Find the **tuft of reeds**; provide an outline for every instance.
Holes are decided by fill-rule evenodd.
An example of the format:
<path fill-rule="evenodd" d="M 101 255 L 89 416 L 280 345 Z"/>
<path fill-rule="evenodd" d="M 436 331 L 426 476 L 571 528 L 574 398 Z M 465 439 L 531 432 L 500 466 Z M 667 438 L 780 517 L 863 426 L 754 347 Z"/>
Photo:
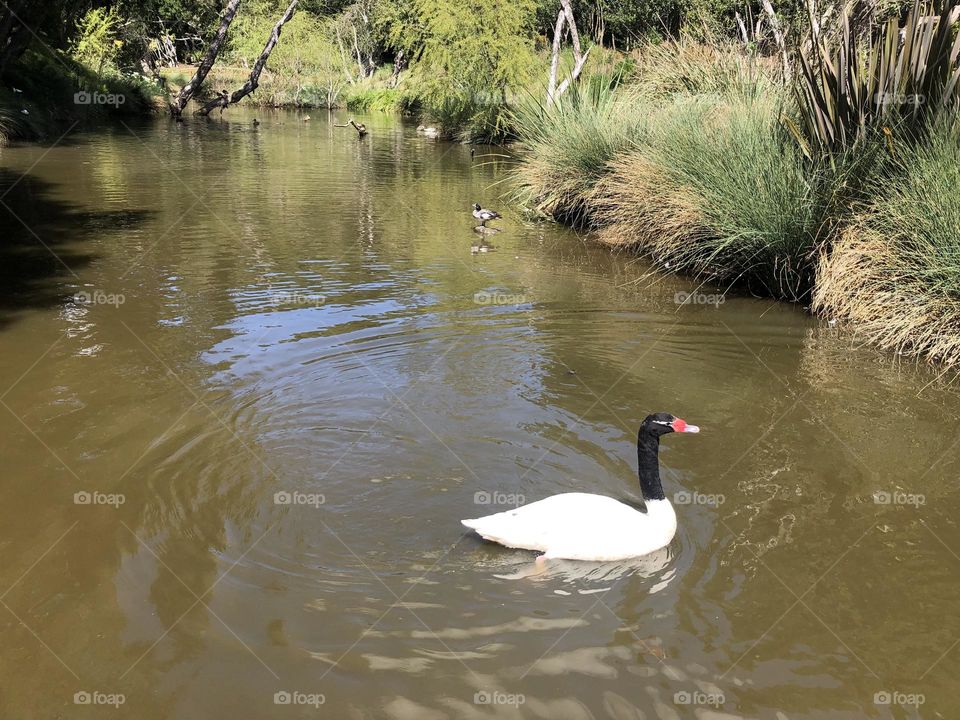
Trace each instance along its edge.
<path fill-rule="evenodd" d="M 814 251 L 829 224 L 824 184 L 811 181 L 799 153 L 779 127 L 779 103 L 742 95 L 722 101 L 698 99 L 682 99 L 655 115 L 646 143 L 612 164 L 612 171 L 593 191 L 597 219 L 603 226 L 599 240 L 616 246 L 630 245 L 648 254 L 662 266 L 724 283 L 740 282 L 774 298 L 803 299 L 812 285 Z"/>
<path fill-rule="evenodd" d="M 563 218 L 576 224 L 585 224 L 590 221 L 592 188 L 610 169 L 609 164 L 622 152 L 631 148 L 644 134 L 647 114 L 637 106 L 643 101 L 623 93 L 606 84 L 592 83 L 583 88 L 575 87 L 562 96 L 559 102 L 548 108 L 539 97 L 529 95 L 517 101 L 512 112 L 512 122 L 522 143 L 522 159 L 514 174 L 514 199 L 537 213 Z"/>
<path fill-rule="evenodd" d="M 798 53 L 800 75 L 796 90 L 799 124 L 789 121 L 790 129 L 809 157 L 845 150 L 862 139 L 870 130 L 883 126 L 899 126 L 900 131 L 919 135 L 944 112 L 955 112 L 960 104 L 960 38 L 956 35 L 960 20 L 960 7 L 955 2 L 915 0 L 902 26 L 895 15 L 886 21 L 876 34 L 869 25 L 860 28 L 850 21 L 856 10 L 851 3 L 841 10 L 841 33 L 838 39 L 825 39 L 817 30 L 812 30 Z"/>
<path fill-rule="evenodd" d="M 875 185 L 876 197 L 847 227 L 830 252 L 820 255 L 813 309 L 824 314 L 851 322 L 857 334 L 881 347 L 942 361 L 949 367 L 960 363 L 960 178 L 960 132 L 956 123 L 939 122 L 925 142 L 905 142 L 895 145 L 895 170 Z"/>

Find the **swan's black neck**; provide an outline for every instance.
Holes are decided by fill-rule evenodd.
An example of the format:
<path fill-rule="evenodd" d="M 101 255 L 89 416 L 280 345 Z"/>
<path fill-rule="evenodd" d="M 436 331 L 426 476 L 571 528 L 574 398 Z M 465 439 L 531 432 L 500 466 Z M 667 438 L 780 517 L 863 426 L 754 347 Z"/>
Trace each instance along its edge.
<path fill-rule="evenodd" d="M 659 446 L 659 438 L 642 426 L 638 434 L 638 473 L 642 494 L 645 500 L 663 500 L 665 497 L 660 480 L 658 456 Z"/>

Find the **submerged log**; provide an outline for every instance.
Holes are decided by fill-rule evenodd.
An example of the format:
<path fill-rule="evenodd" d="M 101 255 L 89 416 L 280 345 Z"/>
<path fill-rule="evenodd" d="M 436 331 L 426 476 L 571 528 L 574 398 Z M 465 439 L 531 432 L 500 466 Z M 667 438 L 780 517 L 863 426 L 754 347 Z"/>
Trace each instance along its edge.
<path fill-rule="evenodd" d="M 352 127 L 356 130 L 358 134 L 358 138 L 362 138 L 367 134 L 367 130 L 364 124 L 355 122 L 352 118 L 345 124 L 334 124 L 335 127 Z"/>

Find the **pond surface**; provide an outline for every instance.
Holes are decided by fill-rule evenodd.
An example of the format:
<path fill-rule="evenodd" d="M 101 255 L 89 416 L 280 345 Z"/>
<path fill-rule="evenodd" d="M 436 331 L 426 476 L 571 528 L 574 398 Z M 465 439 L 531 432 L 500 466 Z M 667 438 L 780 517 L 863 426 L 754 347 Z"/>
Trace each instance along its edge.
<path fill-rule="evenodd" d="M 496 149 L 438 143 L 389 117 L 364 117 L 372 132 L 362 142 L 322 112 L 258 114 L 231 111 L 223 120 L 137 123 L 66 137 L 57 144 L 0 150 L 0 280 L 0 406 L 4 476 L 0 521 L 0 714 L 5 718 L 613 718 L 953 718 L 960 691 L 959 395 L 927 368 L 901 364 L 791 306 L 722 292 L 681 278 L 652 276 L 641 262 L 597 248 L 562 226 L 533 222 L 499 199 L 512 160 Z M 567 490 L 637 498 L 635 433 L 645 414 L 666 410 L 701 426 L 700 435 L 672 435 L 662 442 L 665 490 L 678 507 L 678 535 L 665 552 L 629 563 L 552 562 L 533 576 L 533 554 L 482 543 L 458 522 Z M 474 200 L 505 213 L 482 253 L 469 210 Z"/>

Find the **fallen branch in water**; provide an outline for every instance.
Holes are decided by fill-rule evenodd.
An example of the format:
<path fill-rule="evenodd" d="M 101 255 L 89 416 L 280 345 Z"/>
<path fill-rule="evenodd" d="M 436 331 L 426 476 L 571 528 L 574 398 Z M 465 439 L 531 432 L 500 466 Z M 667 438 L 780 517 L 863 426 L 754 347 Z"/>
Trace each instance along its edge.
<path fill-rule="evenodd" d="M 361 123 L 357 123 L 351 118 L 347 123 L 343 124 L 334 124 L 335 127 L 348 127 L 352 126 L 358 133 L 358 137 L 360 138 L 364 137 L 367 132 L 365 125 Z"/>

